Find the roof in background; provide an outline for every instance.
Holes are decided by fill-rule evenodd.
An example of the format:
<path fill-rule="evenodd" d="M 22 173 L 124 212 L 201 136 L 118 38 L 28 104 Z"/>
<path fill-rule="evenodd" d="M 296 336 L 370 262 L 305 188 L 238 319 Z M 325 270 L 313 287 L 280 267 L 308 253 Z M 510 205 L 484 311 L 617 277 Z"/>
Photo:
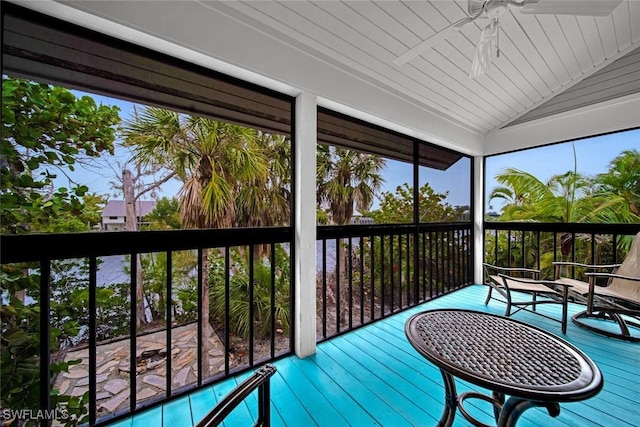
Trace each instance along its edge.
<path fill-rule="evenodd" d="M 120 200 L 111 200 L 107 202 L 107 203 L 102 213 L 102 217 L 121 216 L 126 216 L 125 202 Z M 136 204 L 136 214 L 139 216 L 145 216 L 149 214 L 154 209 L 156 205 L 156 201 L 137 201 Z"/>

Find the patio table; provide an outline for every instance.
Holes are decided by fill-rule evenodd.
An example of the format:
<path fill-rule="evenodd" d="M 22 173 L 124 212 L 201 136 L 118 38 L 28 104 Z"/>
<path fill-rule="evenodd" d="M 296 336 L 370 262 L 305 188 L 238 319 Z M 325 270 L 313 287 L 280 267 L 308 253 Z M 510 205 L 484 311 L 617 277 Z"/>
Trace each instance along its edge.
<path fill-rule="evenodd" d="M 412 346 L 423 356 L 439 368 L 445 384 L 445 408 L 437 426 L 452 426 L 457 410 L 474 426 L 488 426 L 472 416 L 464 407 L 464 401 L 469 398 L 478 398 L 493 404 L 493 416 L 498 426 L 514 426 L 523 412 L 532 407 L 545 407 L 552 418 L 560 414 L 559 402 L 572 402 L 587 399 L 597 394 L 603 386 L 603 378 L 599 369 L 591 359 L 577 348 L 559 337 L 534 326 L 502 316 L 474 311 L 451 309 L 441 309 L 421 312 L 410 317 L 405 324 L 405 333 Z M 491 396 L 473 391 L 457 394 L 454 376 L 491 391 Z"/>

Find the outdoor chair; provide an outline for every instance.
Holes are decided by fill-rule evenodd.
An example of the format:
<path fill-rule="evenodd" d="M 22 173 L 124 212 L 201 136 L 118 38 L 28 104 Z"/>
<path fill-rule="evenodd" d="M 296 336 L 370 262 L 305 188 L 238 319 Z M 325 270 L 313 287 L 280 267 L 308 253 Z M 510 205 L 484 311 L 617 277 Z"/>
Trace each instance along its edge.
<path fill-rule="evenodd" d="M 572 316 L 572 321 L 580 326 L 604 335 L 640 343 L 640 232 L 634 238 L 629 252 L 621 264 L 599 265 L 594 265 L 571 262 L 554 262 L 555 268 L 555 277 L 557 282 L 571 285 L 570 296 L 579 302 L 586 303 L 587 309 Z M 562 276 L 562 269 L 568 267 L 581 267 L 586 269 L 587 282 Z M 617 328 L 612 329 L 593 321 L 589 322 L 588 319 L 602 320 L 613 323 Z M 602 286 L 597 282 L 606 279 L 606 285 Z"/>
<path fill-rule="evenodd" d="M 536 311 L 536 306 L 542 304 L 560 304 L 563 308 L 560 322 L 562 326 L 562 333 L 566 333 L 567 319 L 567 307 L 570 284 L 554 281 L 540 280 L 540 270 L 525 268 L 500 267 L 483 262 L 485 284 L 488 285 L 488 293 L 484 304 L 487 305 L 492 298 L 498 300 L 491 295 L 494 290 L 504 297 L 507 306 L 505 316 L 510 316 L 523 309 L 557 321 L 556 319 Z M 518 308 L 512 312 L 512 307 Z M 531 306 L 531 310 L 526 309 Z"/>

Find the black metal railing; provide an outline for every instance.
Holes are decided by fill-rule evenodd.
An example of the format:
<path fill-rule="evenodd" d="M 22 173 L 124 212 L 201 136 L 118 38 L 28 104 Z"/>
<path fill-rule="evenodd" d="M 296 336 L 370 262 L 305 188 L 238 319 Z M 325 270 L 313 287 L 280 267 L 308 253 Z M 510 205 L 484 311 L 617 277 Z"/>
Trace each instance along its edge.
<path fill-rule="evenodd" d="M 229 414 L 239 405 L 253 392 L 258 389 L 258 416 L 254 426 L 257 427 L 268 427 L 271 425 L 270 408 L 270 377 L 276 373 L 276 367 L 270 364 L 266 364 L 260 368 L 236 387 L 226 396 L 219 402 L 215 406 L 206 416 L 196 423 L 196 427 L 214 427 L 220 425 Z"/>
<path fill-rule="evenodd" d="M 51 390 L 78 396 L 83 395 L 90 425 L 103 424 L 291 353 L 293 327 L 287 323 L 292 317 L 293 288 L 291 254 L 292 228 L 277 228 L 58 234 L 2 235 L 0 261 L 4 273 L 11 270 L 15 276 L 30 278 L 37 286 L 24 289 L 21 296 L 25 306 L 40 308 L 39 326 L 32 329 L 39 342 L 40 410 L 51 410 Z M 69 373 L 52 374 L 52 364 L 77 360 L 80 364 L 70 365 Z M 9 301 L 7 282 L 3 284 L 3 304 Z M 121 271 L 105 273 L 105 265 Z M 145 291 L 140 302 L 140 287 Z M 136 302 L 144 304 L 142 312 Z"/>
<path fill-rule="evenodd" d="M 466 223 L 429 224 L 320 226 L 317 230 L 317 303 L 318 309 L 317 340 L 322 341 L 414 306 L 432 298 L 452 291 L 472 283 L 471 240 L 471 223 Z"/>
<path fill-rule="evenodd" d="M 502 267 L 520 267 L 540 270 L 543 279 L 554 279 L 553 262 L 560 261 L 580 262 L 587 264 L 615 264 L 623 260 L 634 235 L 640 231 L 640 224 L 593 224 L 571 223 L 527 223 L 505 222 L 484 222 L 484 250 L 484 262 Z M 584 279 L 584 271 L 576 268 L 567 273 L 576 278 Z"/>
<path fill-rule="evenodd" d="M 293 317 L 293 230 L 289 227 L 274 228 L 7 235 L 1 237 L 0 263 L 4 270 L 36 283 L 21 294 L 26 305 L 40 309 L 39 325 L 31 331 L 37 335 L 39 352 L 40 392 L 40 410 L 51 410 L 51 391 L 83 396 L 89 425 L 101 425 L 180 396 L 227 377 L 292 353 L 294 325 L 288 323 Z M 471 223 L 445 223 L 425 225 L 361 225 L 317 227 L 318 341 L 322 341 L 472 283 Z M 53 364 L 75 360 L 81 363 L 69 366 L 69 373 L 51 374 Z"/>

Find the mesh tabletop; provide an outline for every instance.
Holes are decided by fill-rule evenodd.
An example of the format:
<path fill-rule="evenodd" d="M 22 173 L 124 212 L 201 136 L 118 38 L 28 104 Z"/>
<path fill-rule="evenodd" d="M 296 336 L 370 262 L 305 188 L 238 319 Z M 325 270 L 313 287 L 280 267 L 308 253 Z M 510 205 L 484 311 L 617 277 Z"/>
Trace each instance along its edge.
<path fill-rule="evenodd" d="M 595 394 L 601 387 L 602 379 L 599 371 L 590 359 L 580 351 L 563 340 L 542 330 L 505 317 L 461 310 L 434 310 L 415 315 L 407 321 L 406 333 L 411 343 L 422 355 L 442 369 L 456 376 L 482 386 L 509 394 L 526 393 L 542 400 L 548 399 L 569 401 Z"/>

